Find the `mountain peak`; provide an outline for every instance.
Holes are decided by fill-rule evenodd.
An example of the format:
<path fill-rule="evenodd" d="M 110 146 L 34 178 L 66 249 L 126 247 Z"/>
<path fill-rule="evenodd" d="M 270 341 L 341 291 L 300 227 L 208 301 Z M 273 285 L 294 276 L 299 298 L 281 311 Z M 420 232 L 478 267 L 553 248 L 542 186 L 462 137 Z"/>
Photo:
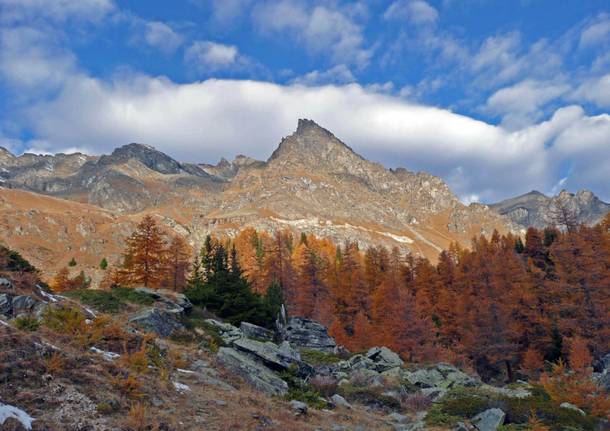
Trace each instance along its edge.
<path fill-rule="evenodd" d="M 177 161 L 149 145 L 135 143 L 131 143 L 115 149 L 110 156 L 102 156 L 99 163 L 104 164 L 122 163 L 130 159 L 137 160 L 150 169 L 165 174 L 175 174 L 181 172 L 181 165 Z"/>
<path fill-rule="evenodd" d="M 291 135 L 283 139 L 277 149 L 274 151 L 269 159 L 270 161 L 282 157 L 293 157 L 299 159 L 326 160 L 330 161 L 342 156 L 362 158 L 347 145 L 340 140 L 328 130 L 318 125 L 315 121 L 307 119 L 299 119 L 296 131 Z"/>
<path fill-rule="evenodd" d="M 308 119 L 299 119 L 298 122 L 297 129 L 295 133 L 297 135 L 305 135 L 313 133 L 318 134 L 325 135 L 329 137 L 335 137 L 332 133 L 326 129 L 318 125 L 315 121 Z"/>

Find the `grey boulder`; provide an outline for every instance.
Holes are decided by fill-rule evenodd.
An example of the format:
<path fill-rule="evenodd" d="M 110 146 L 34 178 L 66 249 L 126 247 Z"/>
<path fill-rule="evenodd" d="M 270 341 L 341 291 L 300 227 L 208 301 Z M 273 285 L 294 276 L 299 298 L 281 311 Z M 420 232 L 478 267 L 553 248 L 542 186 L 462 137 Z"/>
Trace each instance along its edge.
<path fill-rule="evenodd" d="M 376 371 L 382 372 L 396 367 L 401 367 L 404 363 L 398 354 L 383 345 L 382 347 L 374 347 L 368 350 L 365 356 L 369 359 L 373 361 Z"/>
<path fill-rule="evenodd" d="M 287 383 L 263 365 L 254 361 L 251 357 L 232 348 L 225 347 L 221 347 L 218 352 L 217 359 L 223 366 L 241 377 L 252 386 L 261 391 L 271 395 L 284 395 L 288 392 L 288 387 Z"/>
<path fill-rule="evenodd" d="M 225 344 L 230 345 L 235 341 L 239 339 L 243 338 L 243 334 L 240 329 L 228 323 L 221 322 L 217 320 L 213 319 L 206 319 L 205 322 L 215 330 L 218 334 Z"/>
<path fill-rule="evenodd" d="M 177 319 L 176 313 L 169 311 L 156 308 L 149 308 L 130 318 L 130 322 L 136 325 L 146 331 L 154 333 L 162 337 L 168 337 L 176 330 L 184 328 L 182 324 Z"/>
<path fill-rule="evenodd" d="M 501 410 L 497 408 L 492 408 L 480 413 L 472 418 L 471 421 L 472 425 L 479 431 L 494 431 L 498 429 L 504 422 L 505 417 L 505 413 Z"/>
<path fill-rule="evenodd" d="M 336 343 L 334 339 L 328 335 L 326 327 L 312 320 L 298 317 L 294 317 L 289 319 L 285 328 L 283 328 L 283 334 L 284 340 L 288 341 L 293 346 L 299 349 L 305 348 L 331 352 L 336 348 Z"/>
<path fill-rule="evenodd" d="M 244 336 L 248 338 L 256 339 L 266 341 L 272 341 L 274 337 L 274 333 L 268 329 L 246 322 L 241 322 L 240 329 Z"/>

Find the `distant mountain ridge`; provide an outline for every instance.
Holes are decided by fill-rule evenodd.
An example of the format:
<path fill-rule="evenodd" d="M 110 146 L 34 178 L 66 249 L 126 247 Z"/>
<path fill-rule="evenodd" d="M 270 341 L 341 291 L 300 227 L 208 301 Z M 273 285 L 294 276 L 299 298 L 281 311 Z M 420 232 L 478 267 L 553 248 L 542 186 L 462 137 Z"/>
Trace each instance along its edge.
<path fill-rule="evenodd" d="M 5 221 L 0 226 L 0 240 L 11 244 L 19 235 L 19 243 L 33 249 L 29 256 L 41 267 L 53 267 L 53 262 L 41 262 L 41 256 L 51 256 L 37 248 L 60 249 L 62 254 L 70 253 L 71 241 L 85 249 L 98 228 L 92 225 L 82 230 L 82 238 L 71 240 L 72 227 L 61 227 L 73 219 L 59 217 L 59 209 L 45 219 L 45 207 L 50 201 L 19 194 L 21 190 L 52 197 L 54 207 L 66 206 L 66 211 L 104 211 L 98 218 L 106 223 L 129 224 L 142 215 L 151 213 L 160 217 L 165 225 L 185 236 L 194 247 L 200 246 L 208 233 L 231 236 L 246 227 L 272 232 L 282 229 L 311 233 L 341 243 L 355 240 L 363 247 L 381 244 L 435 259 L 440 251 L 454 241 L 468 244 L 473 235 L 488 234 L 497 229 L 503 232 L 509 229 L 505 219 L 481 204 L 463 205 L 440 178 L 421 172 L 412 172 L 402 168 L 391 170 L 365 159 L 327 130 L 310 120 L 299 120 L 296 131 L 283 139 L 267 161 L 259 161 L 240 154 L 232 163 L 223 158 L 218 165 L 179 162 L 150 146 L 132 143 L 116 149 L 109 155 L 59 154 L 53 156 L 28 154 L 14 156 L 7 152 L 0 152 L 0 180 L 4 189 L 15 189 L 10 194 L 0 188 L 0 216 Z M 53 229 L 39 228 L 47 237 L 40 239 L 28 213 L 21 214 L 28 202 L 37 202 L 37 223 L 53 222 Z M 55 241 L 47 236 L 58 228 L 68 233 Z M 113 244 L 109 258 L 115 258 L 113 250 L 120 249 L 121 244 Z M 69 205 L 65 200 L 88 204 L 84 207 Z M 97 245 L 96 252 L 103 253 L 104 247 Z M 115 221 L 108 222 L 108 210 Z M 14 226 L 24 227 L 17 234 Z"/>
<path fill-rule="evenodd" d="M 610 210 L 610 204 L 602 201 L 589 190 L 581 190 L 574 194 L 563 189 L 558 195 L 549 197 L 538 191 L 532 191 L 523 195 L 508 199 L 495 204 L 489 205 L 491 209 L 508 218 L 514 223 L 525 228 L 532 227 L 541 229 L 557 223 L 553 216 L 557 209 L 558 205 L 564 206 L 575 218 L 576 223 L 580 224 L 591 225 L 598 223 Z"/>

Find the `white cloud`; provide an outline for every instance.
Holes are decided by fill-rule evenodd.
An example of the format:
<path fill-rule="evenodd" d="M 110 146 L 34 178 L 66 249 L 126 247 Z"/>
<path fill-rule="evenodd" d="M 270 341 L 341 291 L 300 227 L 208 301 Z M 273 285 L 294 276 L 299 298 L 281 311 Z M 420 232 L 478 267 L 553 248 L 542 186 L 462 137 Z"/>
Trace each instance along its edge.
<path fill-rule="evenodd" d="M 601 42 L 607 42 L 610 37 L 610 15 L 606 13 L 602 13 L 582 30 L 580 37 L 579 46 L 583 48 L 589 47 L 597 44 Z"/>
<path fill-rule="evenodd" d="M 1 20 L 6 22 L 23 21 L 30 21 L 41 17 L 53 20 L 59 22 L 63 22 L 70 19 L 82 21 L 98 21 L 114 10 L 116 6 L 112 0 L 2 0 L 0 5 L 2 10 L 1 16 Z"/>
<path fill-rule="evenodd" d="M 362 26 L 357 23 L 355 18 L 363 15 L 362 7 L 353 9 L 344 10 L 337 8 L 332 8 L 322 5 L 317 5 L 310 7 L 306 4 L 297 0 L 263 1 L 256 5 L 254 12 L 254 21 L 260 32 L 274 35 L 285 34 L 302 42 L 314 54 L 325 54 L 330 51 L 332 61 L 336 64 L 348 64 L 366 68 L 372 55 L 372 50 L 364 47 L 365 43 Z"/>
<path fill-rule="evenodd" d="M 396 0 L 388 7 L 384 14 L 384 18 L 388 20 L 403 20 L 417 24 L 434 23 L 438 20 L 439 15 L 437 10 L 427 2 L 422 0 Z"/>
<path fill-rule="evenodd" d="M 212 21 L 223 26 L 230 25 L 235 20 L 243 15 L 246 11 L 248 7 L 252 2 L 252 0 L 211 0 L 212 14 Z"/>
<path fill-rule="evenodd" d="M 138 18 L 133 18 L 134 33 L 132 41 L 137 44 L 143 44 L 157 49 L 164 53 L 173 53 L 182 44 L 183 40 L 182 36 L 175 31 L 168 25 L 162 22 L 156 21 L 148 21 Z"/>
<path fill-rule="evenodd" d="M 610 108 L 610 74 L 605 75 L 600 77 L 592 78 L 586 81 L 574 92 L 573 97 L 577 100 L 585 100 L 593 103 L 599 107 L 604 108 Z"/>
<path fill-rule="evenodd" d="M 563 64 L 563 58 L 557 47 L 543 39 L 539 40 L 528 46 L 523 46 L 521 34 L 517 32 L 512 32 L 502 35 L 489 37 L 482 44 L 472 59 L 468 61 L 469 68 L 476 78 L 476 83 L 483 88 L 490 88 L 520 79 L 528 78 L 533 79 L 551 79 L 559 75 Z"/>
<path fill-rule="evenodd" d="M 194 41 L 185 52 L 185 61 L 194 66 L 199 72 L 212 72 L 230 68 L 238 62 L 239 58 L 239 52 L 237 47 L 232 45 L 226 45 L 209 41 Z"/>
<path fill-rule="evenodd" d="M 6 84 L 17 87 L 19 98 L 33 96 L 42 91 L 54 90 L 63 82 L 65 76 L 74 72 L 76 60 L 72 54 L 59 48 L 54 42 L 54 35 L 33 28 L 21 27 L 7 27 L 0 30 L 0 72 Z M 25 88 L 30 92 L 22 93 Z"/>
<path fill-rule="evenodd" d="M 292 80 L 294 84 L 312 85 L 327 84 L 331 83 L 338 84 L 342 84 L 354 82 L 356 80 L 350 69 L 345 65 L 338 65 L 324 71 L 315 70 Z"/>
<path fill-rule="evenodd" d="M 541 108 L 568 92 L 570 88 L 567 84 L 561 83 L 547 82 L 527 79 L 514 85 L 500 89 L 491 95 L 488 99 L 485 106 L 485 111 L 502 116 L 502 125 L 510 129 L 519 129 L 532 124 L 539 120 L 543 115 Z"/>
<path fill-rule="evenodd" d="M 115 146 L 134 141 L 150 144 L 183 160 L 196 161 L 211 161 L 241 153 L 264 159 L 268 157 L 282 137 L 294 130 L 298 118 L 312 118 L 367 157 L 390 166 L 402 165 L 410 169 L 427 171 L 443 176 L 460 197 L 476 196 L 484 202 L 535 188 L 549 190 L 562 175 L 560 168 L 567 160 L 574 163 L 574 177 L 585 174 L 591 184 L 607 184 L 595 190 L 604 196 L 609 196 L 610 169 L 590 171 L 586 166 L 590 155 L 607 151 L 607 143 L 610 138 L 610 116 L 588 117 L 579 106 L 559 109 L 549 120 L 514 132 L 441 109 L 409 103 L 402 99 L 377 93 L 359 85 L 308 87 L 300 85 L 285 86 L 257 81 L 212 79 L 190 84 L 176 84 L 167 79 L 138 75 L 107 82 L 77 74 L 68 78 L 60 95 L 55 99 L 29 107 L 23 114 L 40 140 L 48 142 L 45 151 L 77 147 L 96 152 L 110 152 Z"/>

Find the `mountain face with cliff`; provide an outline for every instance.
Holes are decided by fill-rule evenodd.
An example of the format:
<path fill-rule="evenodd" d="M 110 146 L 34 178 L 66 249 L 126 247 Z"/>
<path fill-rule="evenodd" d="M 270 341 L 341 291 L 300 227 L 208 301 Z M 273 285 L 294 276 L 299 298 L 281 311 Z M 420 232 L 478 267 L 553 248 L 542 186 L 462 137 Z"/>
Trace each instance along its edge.
<path fill-rule="evenodd" d="M 154 214 L 169 229 L 186 236 L 193 246 L 199 247 L 208 233 L 231 236 L 244 227 L 270 231 L 285 229 L 328 237 L 338 243 L 348 240 L 360 242 L 361 247 L 382 244 L 433 259 L 453 241 L 468 242 L 473 235 L 491 233 L 493 229 L 506 230 L 507 225 L 504 219 L 484 205 L 463 205 L 440 178 L 424 173 L 403 169 L 389 170 L 360 156 L 331 133 L 310 120 L 299 120 L 296 132 L 283 139 L 267 161 L 258 161 L 242 155 L 231 162 L 224 159 L 217 165 L 179 162 L 149 146 L 132 143 L 116 149 L 110 155 L 94 156 L 81 154 L 31 155 L 14 156 L 7 151 L 0 152 L 0 240 L 22 251 L 39 266 L 54 269 L 66 263 L 49 258 L 54 255 L 68 257 L 77 249 L 83 253 L 92 252 L 88 269 L 94 267 L 102 256 L 118 259 L 122 244 L 117 233 L 129 230 L 143 214 Z M 100 233 L 108 231 L 109 235 L 100 238 Z"/>
<path fill-rule="evenodd" d="M 523 195 L 490 205 L 491 209 L 508 218 L 514 223 L 524 228 L 533 227 L 540 229 L 557 223 L 553 216 L 559 207 L 563 207 L 574 217 L 574 221 L 578 224 L 592 225 L 601 221 L 610 210 L 610 204 L 603 202 L 589 190 L 582 190 L 574 194 L 564 190 L 555 196 L 547 196 L 537 191 L 533 191 Z"/>

